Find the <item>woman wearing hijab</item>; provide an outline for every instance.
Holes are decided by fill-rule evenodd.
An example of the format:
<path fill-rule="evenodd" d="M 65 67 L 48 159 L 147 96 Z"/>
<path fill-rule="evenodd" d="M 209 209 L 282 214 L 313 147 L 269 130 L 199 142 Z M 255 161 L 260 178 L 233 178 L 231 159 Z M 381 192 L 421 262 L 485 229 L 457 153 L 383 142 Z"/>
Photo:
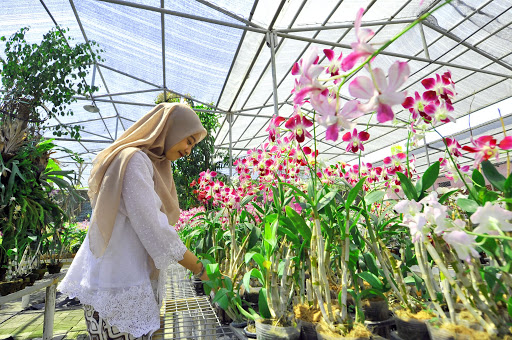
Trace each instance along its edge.
<path fill-rule="evenodd" d="M 186 105 L 174 103 L 166 103 L 158 105 L 129 128 L 110 146 L 97 155 L 93 162 L 88 191 L 93 211 L 88 234 L 58 289 L 71 297 L 77 297 L 84 306 L 86 321 L 91 340 L 132 339 L 150 339 L 153 332 L 160 328 L 159 310 L 165 294 L 165 271 L 169 264 L 178 262 L 204 281 L 208 278 L 201 263 L 184 245 L 172 226 L 177 222 L 180 214 L 177 195 L 172 173 L 171 162 L 190 153 L 191 149 L 205 137 L 206 133 L 196 113 Z"/>

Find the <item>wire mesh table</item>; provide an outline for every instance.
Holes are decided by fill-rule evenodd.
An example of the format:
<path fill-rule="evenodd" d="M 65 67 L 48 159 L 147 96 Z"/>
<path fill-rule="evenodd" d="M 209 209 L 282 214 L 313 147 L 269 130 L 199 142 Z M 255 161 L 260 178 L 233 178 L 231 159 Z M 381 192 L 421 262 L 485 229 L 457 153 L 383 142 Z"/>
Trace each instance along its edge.
<path fill-rule="evenodd" d="M 167 273 L 167 295 L 162 306 L 161 313 L 161 329 L 153 335 L 153 340 L 182 339 L 227 340 L 238 339 L 230 329 L 228 325 L 222 325 L 219 320 L 207 296 L 197 296 L 188 277 L 187 272 L 182 266 L 176 264 L 170 266 Z"/>

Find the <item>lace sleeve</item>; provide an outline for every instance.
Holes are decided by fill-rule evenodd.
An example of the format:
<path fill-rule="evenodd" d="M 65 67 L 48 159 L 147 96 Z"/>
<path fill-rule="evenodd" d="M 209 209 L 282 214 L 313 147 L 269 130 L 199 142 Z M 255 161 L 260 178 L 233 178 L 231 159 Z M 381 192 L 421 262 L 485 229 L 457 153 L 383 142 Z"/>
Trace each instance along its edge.
<path fill-rule="evenodd" d="M 160 202 L 154 190 L 154 183 L 152 177 L 153 170 L 150 161 L 145 159 L 143 153 L 137 152 L 132 157 L 127 165 L 123 182 L 122 195 L 126 209 L 128 219 L 130 223 L 158 269 L 164 269 L 171 263 L 182 260 L 185 252 L 186 248 L 174 229 L 168 223 L 166 215 L 160 211 Z"/>

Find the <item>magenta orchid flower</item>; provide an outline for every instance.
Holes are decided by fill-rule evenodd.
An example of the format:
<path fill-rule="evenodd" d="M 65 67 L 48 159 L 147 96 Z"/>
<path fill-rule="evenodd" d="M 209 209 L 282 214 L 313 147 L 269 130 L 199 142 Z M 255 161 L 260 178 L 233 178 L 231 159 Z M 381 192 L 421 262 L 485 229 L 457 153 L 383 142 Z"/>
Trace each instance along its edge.
<path fill-rule="evenodd" d="M 474 147 L 468 146 L 463 146 L 462 149 L 471 153 L 475 153 L 475 160 L 474 167 L 476 168 L 483 161 L 488 160 L 494 157 L 498 160 L 499 156 L 496 148 L 497 144 L 497 140 L 491 136 L 488 135 L 480 137 L 475 140 L 471 138 L 471 142 Z M 508 150 L 512 149 L 512 136 L 506 136 L 498 145 L 498 147 L 504 150 Z"/>
<path fill-rule="evenodd" d="M 374 34 L 373 30 L 367 29 L 361 29 L 361 23 L 364 10 L 362 7 L 358 12 L 354 24 L 354 29 L 356 34 L 357 42 L 352 43 L 351 46 L 353 51 L 342 61 L 342 70 L 345 71 L 352 69 L 358 60 L 369 57 L 371 55 L 375 52 L 375 49 L 367 42 L 372 38 Z"/>
<path fill-rule="evenodd" d="M 383 163 L 391 167 L 387 168 L 389 174 L 394 174 L 398 171 L 401 171 L 403 166 L 403 162 L 407 157 L 405 153 L 397 153 L 397 154 L 390 156 L 386 157 L 383 159 Z"/>
<path fill-rule="evenodd" d="M 419 93 L 416 91 L 415 93 L 415 97 L 407 97 L 402 104 L 402 106 L 410 111 L 412 115 L 412 119 L 415 120 L 423 113 L 425 108 L 428 104 L 428 101 L 427 101 L 421 97 Z"/>
<path fill-rule="evenodd" d="M 346 149 L 347 152 L 351 152 L 356 153 L 361 149 L 361 151 L 364 151 L 364 147 L 362 142 L 367 141 L 370 137 L 369 133 L 365 131 L 361 131 L 358 133 L 357 129 L 354 129 L 352 133 L 348 132 L 344 134 L 342 138 L 344 142 L 348 142 Z"/>
<path fill-rule="evenodd" d="M 359 105 L 359 109 L 364 113 L 368 113 L 373 111 L 377 111 L 377 120 L 382 123 L 392 120 L 395 117 L 391 107 L 394 105 L 403 103 L 406 97 L 406 92 L 397 92 L 398 88 L 407 80 L 410 72 L 409 67 L 407 63 L 397 61 L 390 66 L 387 80 L 383 71 L 379 67 L 373 70 L 376 87 L 373 80 L 365 76 L 358 77 L 349 84 L 349 93 L 356 98 L 367 99 L 367 103 Z"/>
<path fill-rule="evenodd" d="M 434 123 L 441 121 L 441 122 L 446 123 L 450 122 L 454 122 L 457 120 L 453 116 L 449 115 L 455 110 L 449 101 L 441 101 L 437 99 L 428 104 L 425 108 L 424 112 L 433 119 Z"/>
<path fill-rule="evenodd" d="M 421 82 L 428 91 L 424 92 L 423 98 L 429 101 L 433 101 L 440 97 L 446 101 L 450 103 L 455 95 L 455 88 L 454 83 L 451 78 L 450 70 L 441 75 L 437 74 L 436 73 L 435 78 L 427 78 L 422 80 Z"/>
<path fill-rule="evenodd" d="M 284 120 L 285 122 L 285 118 L 277 115 L 273 117 L 270 121 L 270 123 L 266 130 L 269 134 L 269 139 L 273 142 L 275 142 L 277 136 L 278 139 L 280 135 L 279 130 L 279 126 Z"/>
<path fill-rule="evenodd" d="M 329 67 L 328 65 L 325 72 L 330 73 L 331 77 L 334 76 L 339 75 L 339 72 L 341 68 L 342 57 L 342 53 L 340 53 L 339 57 L 335 59 L 335 54 L 333 50 L 331 49 L 324 49 L 323 51 L 325 55 L 330 62 Z M 336 84 L 342 79 L 336 79 L 333 84 Z"/>
<path fill-rule="evenodd" d="M 291 130 L 290 137 L 296 139 L 298 143 L 303 143 L 306 137 L 312 138 L 312 136 L 306 129 L 312 126 L 314 124 L 304 116 L 297 114 L 287 119 L 289 120 L 285 123 L 285 127 Z"/>
<path fill-rule="evenodd" d="M 458 157 L 462 156 L 462 154 L 460 151 L 462 148 L 458 141 L 456 139 L 452 138 L 445 138 L 445 142 L 449 151 L 453 156 Z"/>

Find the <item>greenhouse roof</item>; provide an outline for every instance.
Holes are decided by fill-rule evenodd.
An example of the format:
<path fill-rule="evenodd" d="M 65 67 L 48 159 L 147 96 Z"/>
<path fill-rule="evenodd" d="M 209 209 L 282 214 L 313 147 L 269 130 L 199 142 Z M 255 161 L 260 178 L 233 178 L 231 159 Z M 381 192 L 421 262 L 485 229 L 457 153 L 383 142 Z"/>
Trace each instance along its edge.
<path fill-rule="evenodd" d="M 70 29 L 68 35 L 78 42 L 96 41 L 105 51 L 102 55 L 105 61 L 96 65 L 87 82 L 100 87 L 94 98 L 99 113 L 86 112 L 83 108 L 91 99 L 81 98 L 72 106 L 73 116 L 62 117 L 61 123 L 75 123 L 83 126 L 81 142 L 57 137 L 57 143 L 79 153 L 89 164 L 96 154 L 153 106 L 157 94 L 165 90 L 192 97 L 195 102 L 212 106 L 221 116 L 222 127 L 216 132 L 216 148 L 232 150 L 235 159 L 268 139 L 266 128 L 277 109 L 280 116 L 289 117 L 293 112 L 292 90 L 295 84 L 290 68 L 312 47 L 333 48 L 337 54 L 349 55 L 351 43 L 355 41 L 354 19 L 359 8 L 365 8 L 362 25 L 376 32 L 370 43 L 380 46 L 420 16 L 440 4 L 440 0 L 133 0 L 1 0 L 0 7 L 0 35 L 9 36 L 23 26 L 30 26 L 28 40 L 38 43 L 43 35 L 56 24 Z M 490 112 L 481 110 L 497 103 L 503 117 L 512 114 L 510 102 L 501 102 L 512 96 L 512 2 L 499 0 L 453 0 L 396 40 L 376 59 L 374 65 L 386 69 L 396 60 L 408 61 L 411 70 L 409 79 L 402 88 L 410 94 L 424 90 L 419 80 L 450 70 L 456 85 L 455 114 L 459 120 L 474 112 Z M 380 125 L 374 116 L 366 115 L 355 120 L 362 128 L 367 126 L 371 137 L 365 146 L 365 155 L 372 161 L 378 161 L 378 151 L 402 143 L 407 138 L 409 111 L 395 106 L 396 121 Z M 334 143 L 325 140 L 325 130 L 320 128 L 317 148 L 327 161 L 354 162 L 358 156 L 347 152 L 341 139 Z M 433 160 L 439 158 L 439 136 L 427 137 L 429 148 L 421 147 L 416 150 L 418 172 L 424 171 L 427 164 L 426 151 Z M 454 125 L 444 130 L 447 135 L 459 133 L 462 144 L 469 143 L 468 124 L 462 127 Z M 493 134 L 502 134 L 501 122 L 489 118 L 489 127 L 484 116 L 482 132 Z M 62 164 L 77 165 L 68 156 L 57 154 Z M 343 100 L 351 100 L 351 95 L 342 88 Z M 510 117 L 506 117 L 507 126 L 511 125 Z M 82 178 L 89 177 L 87 168 Z"/>

